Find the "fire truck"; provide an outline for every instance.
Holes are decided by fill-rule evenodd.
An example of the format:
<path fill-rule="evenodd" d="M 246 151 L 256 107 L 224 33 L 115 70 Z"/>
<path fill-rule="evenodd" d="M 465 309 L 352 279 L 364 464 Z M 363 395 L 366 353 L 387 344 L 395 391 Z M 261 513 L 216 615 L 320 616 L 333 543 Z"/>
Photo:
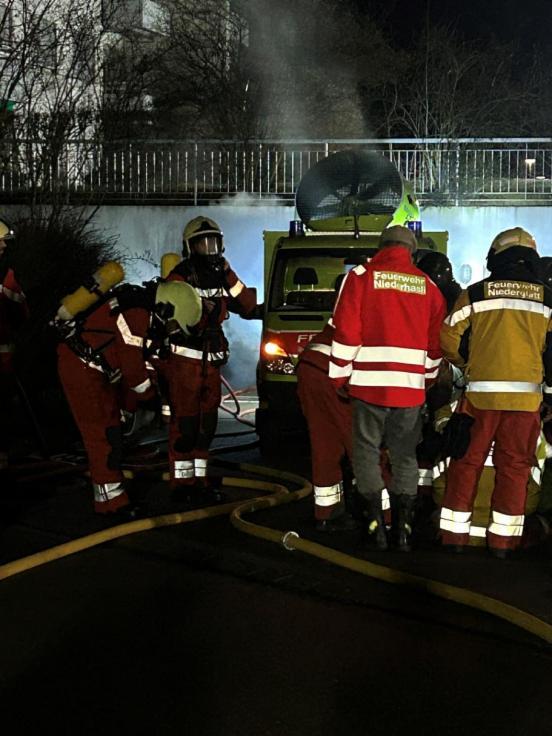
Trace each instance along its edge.
<path fill-rule="evenodd" d="M 366 261 L 375 253 L 382 230 L 394 224 L 405 225 L 414 230 L 419 243 L 417 258 L 434 249 L 446 253 L 448 232 L 422 232 L 419 206 L 411 185 L 402 176 L 390 160 L 375 152 L 341 151 L 320 161 L 302 178 L 296 193 L 296 209 L 300 219 L 291 222 L 289 232 L 264 231 L 265 308 L 257 376 L 259 407 L 256 413 L 256 426 L 263 453 L 271 453 L 284 444 L 297 444 L 306 439 L 306 426 L 296 394 L 296 366 L 299 355 L 311 338 L 323 328 L 332 313 L 336 297 L 336 287 L 348 270 Z"/>

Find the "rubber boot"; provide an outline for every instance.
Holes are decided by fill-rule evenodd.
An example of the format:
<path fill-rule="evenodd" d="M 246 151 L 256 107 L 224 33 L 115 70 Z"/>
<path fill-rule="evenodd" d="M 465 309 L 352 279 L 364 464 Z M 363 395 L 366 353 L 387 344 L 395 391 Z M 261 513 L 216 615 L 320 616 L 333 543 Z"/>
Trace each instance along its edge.
<path fill-rule="evenodd" d="M 398 494 L 390 494 L 392 517 L 392 526 L 391 531 L 393 543 L 399 551 L 406 552 L 410 552 L 412 548 L 411 540 L 416 500 L 416 495 Z"/>
<path fill-rule="evenodd" d="M 387 536 L 382 509 L 381 494 L 379 493 L 370 497 L 367 501 L 369 521 L 368 524 L 368 534 L 374 541 L 377 548 L 381 550 L 388 550 L 388 544 Z"/>

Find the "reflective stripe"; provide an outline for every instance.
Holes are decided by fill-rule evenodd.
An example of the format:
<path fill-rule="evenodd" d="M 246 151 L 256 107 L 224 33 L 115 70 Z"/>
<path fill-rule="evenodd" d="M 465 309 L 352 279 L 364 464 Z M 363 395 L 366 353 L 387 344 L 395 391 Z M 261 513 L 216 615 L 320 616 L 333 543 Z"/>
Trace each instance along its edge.
<path fill-rule="evenodd" d="M 492 522 L 488 528 L 488 532 L 499 536 L 510 537 L 522 536 L 524 521 L 524 515 L 508 515 L 500 513 L 501 512 L 492 511 Z"/>
<path fill-rule="evenodd" d="M 450 458 L 447 458 L 446 461 L 440 461 L 437 465 L 433 467 L 433 479 L 435 480 L 441 476 L 447 469 L 450 463 Z"/>
<path fill-rule="evenodd" d="M 125 343 L 137 347 L 143 347 L 144 343 L 144 339 L 141 337 L 135 335 L 131 332 L 130 328 L 123 315 L 124 314 L 119 314 L 117 318 L 117 326 Z"/>
<path fill-rule="evenodd" d="M 196 477 L 205 477 L 207 474 L 207 459 L 201 458 L 194 458 L 194 469 Z"/>
<path fill-rule="evenodd" d="M 485 538 L 487 533 L 487 531 L 486 527 L 481 527 L 472 525 L 471 527 L 470 525 L 469 535 L 472 537 Z"/>
<path fill-rule="evenodd" d="M 163 404 L 161 410 L 161 414 L 164 416 L 170 417 L 171 416 L 171 412 L 170 407 L 168 404 Z"/>
<path fill-rule="evenodd" d="M 223 291 L 219 286 L 218 288 L 202 289 L 194 286 L 196 292 L 200 297 L 205 298 L 221 297 L 224 295 Z"/>
<path fill-rule="evenodd" d="M 103 368 L 99 365 L 90 361 L 88 361 L 83 358 L 79 358 L 87 367 L 101 372 L 104 373 L 104 372 Z"/>
<path fill-rule="evenodd" d="M 317 343 L 308 343 L 307 347 L 306 347 L 304 351 L 311 350 L 322 353 L 329 356 L 331 353 L 331 347 L 328 345 Z"/>
<path fill-rule="evenodd" d="M 472 305 L 474 313 L 480 313 L 484 312 L 504 309 L 531 312 L 532 313 L 542 314 L 545 318 L 550 319 L 552 312 L 551 308 L 539 302 L 521 299 L 495 298 L 479 302 L 476 302 Z"/>
<path fill-rule="evenodd" d="M 366 268 L 362 265 L 358 265 L 353 269 L 352 270 L 355 274 L 360 275 L 364 274 L 366 272 Z"/>
<path fill-rule="evenodd" d="M 361 370 L 357 369 L 352 371 L 351 378 L 351 384 L 359 386 L 373 386 L 396 387 L 402 387 L 416 389 L 425 389 L 425 374 L 413 373 L 398 371 L 389 371 Z"/>
<path fill-rule="evenodd" d="M 17 292 L 10 289 L 0 284 L 0 294 L 5 294 L 6 298 L 17 303 L 21 303 L 26 300 L 25 294 L 22 292 Z"/>
<path fill-rule="evenodd" d="M 413 365 L 424 365 L 426 361 L 426 352 L 422 350 L 407 348 L 384 346 L 372 346 L 368 347 L 361 347 L 358 352 L 355 359 L 358 362 L 388 362 L 403 363 Z M 335 357 L 342 357 L 346 360 L 345 356 L 340 355 Z"/>
<path fill-rule="evenodd" d="M 389 510 L 391 506 L 390 501 L 389 493 L 388 493 L 387 489 L 383 488 L 381 494 L 381 499 L 382 511 L 384 511 Z"/>
<path fill-rule="evenodd" d="M 542 470 L 538 467 L 533 467 L 531 471 L 531 476 L 536 484 L 540 486 L 541 484 Z"/>
<path fill-rule="evenodd" d="M 541 385 L 536 383 L 509 381 L 474 381 L 467 384 L 466 391 L 471 392 L 520 392 L 541 393 Z"/>
<path fill-rule="evenodd" d="M 315 505 L 320 506 L 331 506 L 340 502 L 342 497 L 341 483 L 338 483 L 330 486 L 314 486 L 314 493 Z"/>
<path fill-rule="evenodd" d="M 101 503 L 109 501 L 121 495 L 125 490 L 123 484 L 119 481 L 114 483 L 109 483 L 99 484 L 93 483 L 94 497 L 94 501 Z"/>
<path fill-rule="evenodd" d="M 542 387 L 543 392 L 546 393 L 552 393 L 552 386 L 549 386 L 545 384 L 543 384 Z"/>
<path fill-rule="evenodd" d="M 13 353 L 15 350 L 15 345 L 13 344 L 0 344 L 0 353 Z"/>
<path fill-rule="evenodd" d="M 450 315 L 445 320 L 445 324 L 446 324 L 452 327 L 470 316 L 472 309 L 472 305 L 470 304 L 458 310 Z"/>
<path fill-rule="evenodd" d="M 443 359 L 441 358 L 436 359 L 432 359 L 427 356 L 426 355 L 425 362 L 426 369 L 430 368 L 439 367 L 442 362 Z"/>
<path fill-rule="evenodd" d="M 203 360 L 203 353 L 202 351 L 182 346 L 171 344 L 171 351 L 175 354 L 199 360 Z M 207 357 L 208 361 L 223 360 L 227 357 L 225 352 L 220 352 L 218 353 L 207 353 Z"/>
<path fill-rule="evenodd" d="M 434 473 L 433 469 L 429 469 L 419 468 L 418 471 L 418 485 L 427 486 L 432 486 Z"/>
<path fill-rule="evenodd" d="M 148 378 L 136 386 L 132 387 L 133 391 L 139 394 L 145 393 L 152 385 L 152 381 Z"/>
<path fill-rule="evenodd" d="M 354 359 L 361 346 L 357 345 L 353 346 L 342 344 L 334 340 L 331 347 L 331 354 L 336 358 L 349 361 Z"/>
<path fill-rule="evenodd" d="M 174 479 L 185 479 L 194 477 L 194 462 L 190 460 L 186 460 L 182 461 L 174 461 Z"/>
<path fill-rule="evenodd" d="M 330 317 L 327 324 L 332 327 L 334 327 L 334 324 L 333 319 L 334 318 Z"/>
<path fill-rule="evenodd" d="M 494 468 L 493 455 L 493 454 L 492 450 L 491 450 L 485 460 L 484 465 L 485 466 Z"/>
<path fill-rule="evenodd" d="M 228 290 L 231 297 L 235 298 L 244 290 L 245 286 L 239 279 L 236 284 Z"/>
<path fill-rule="evenodd" d="M 469 534 L 470 528 L 471 512 L 455 511 L 442 506 L 440 517 L 440 529 L 459 534 Z"/>
<path fill-rule="evenodd" d="M 435 378 L 437 377 L 439 372 L 439 368 L 435 368 L 434 370 L 430 371 L 429 372 L 426 368 L 425 378 L 426 380 Z"/>
<path fill-rule="evenodd" d="M 352 372 L 352 367 L 351 363 L 346 366 L 337 366 L 335 363 L 331 362 L 329 364 L 329 374 L 330 378 L 340 378 L 347 377 L 351 376 Z"/>

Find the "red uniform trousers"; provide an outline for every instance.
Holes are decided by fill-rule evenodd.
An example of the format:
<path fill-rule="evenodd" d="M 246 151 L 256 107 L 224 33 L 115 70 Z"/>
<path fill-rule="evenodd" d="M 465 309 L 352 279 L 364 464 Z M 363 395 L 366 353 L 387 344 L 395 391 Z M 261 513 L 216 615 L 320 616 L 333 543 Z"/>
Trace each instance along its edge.
<path fill-rule="evenodd" d="M 487 542 L 490 547 L 512 549 L 519 546 L 523 530 L 528 478 L 533 465 L 540 429 L 540 413 L 536 412 L 477 409 L 469 403 L 469 413 L 476 419 L 471 428 L 470 444 L 466 453 L 460 460 L 452 460 L 448 469 L 447 484 L 442 508 L 440 525 L 443 544 L 468 545 L 472 509 L 480 477 L 493 440 L 495 441 L 493 460 L 496 472 L 494 489 L 491 501 L 491 522 L 487 531 Z"/>
<path fill-rule="evenodd" d="M 207 486 L 207 464 L 210 446 L 215 435 L 221 398 L 220 369 L 207 361 L 196 360 L 171 353 L 167 359 L 156 361 L 156 367 L 164 379 L 167 386 L 171 418 L 169 428 L 169 454 L 171 487 L 198 485 Z"/>
<path fill-rule="evenodd" d="M 75 421 L 80 432 L 88 457 L 91 482 L 96 485 L 121 483 L 124 479 L 121 467 L 122 459 L 122 436 L 120 412 L 121 402 L 119 386 L 109 383 L 104 373 L 87 365 L 65 344 L 59 344 L 58 349 L 58 369 L 61 382 Z M 101 504 L 96 498 L 96 510 L 104 512 L 114 510 L 129 503 L 128 495 L 124 492 L 111 499 L 107 499 Z"/>
<path fill-rule="evenodd" d="M 325 520 L 343 512 L 342 473 L 341 463 L 345 454 L 351 457 L 352 451 L 352 411 L 350 403 L 337 395 L 335 388 L 328 376 L 318 367 L 305 361 L 300 361 L 297 369 L 298 383 L 298 394 L 303 412 L 308 425 L 311 447 L 312 477 L 314 488 L 315 516 L 316 520 Z"/>

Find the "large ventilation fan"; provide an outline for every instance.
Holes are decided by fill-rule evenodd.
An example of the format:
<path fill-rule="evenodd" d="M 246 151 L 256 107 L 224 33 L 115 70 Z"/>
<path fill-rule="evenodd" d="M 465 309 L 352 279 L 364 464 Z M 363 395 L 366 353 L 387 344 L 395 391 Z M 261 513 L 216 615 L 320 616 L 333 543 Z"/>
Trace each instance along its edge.
<path fill-rule="evenodd" d="M 320 161 L 306 173 L 299 185 L 296 195 L 296 205 L 299 216 L 306 225 L 315 229 L 320 229 L 320 220 L 324 220 L 372 215 L 392 215 L 400 205 L 403 194 L 403 179 L 393 164 L 381 154 L 373 152 L 343 151 L 334 154 Z"/>

